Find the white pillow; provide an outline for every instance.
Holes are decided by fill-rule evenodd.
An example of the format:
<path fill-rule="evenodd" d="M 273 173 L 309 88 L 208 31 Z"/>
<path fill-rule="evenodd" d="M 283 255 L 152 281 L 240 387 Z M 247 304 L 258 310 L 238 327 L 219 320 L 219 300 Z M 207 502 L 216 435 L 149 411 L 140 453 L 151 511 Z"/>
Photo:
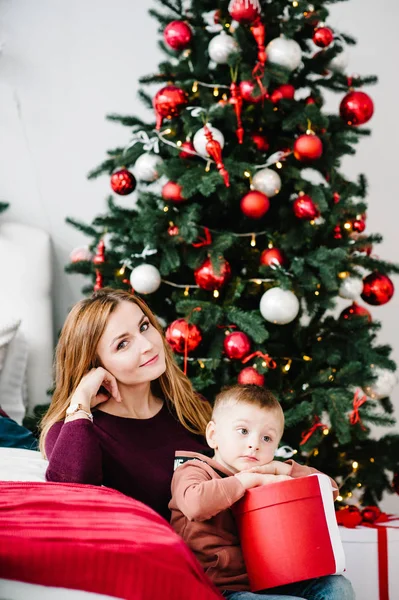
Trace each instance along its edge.
<path fill-rule="evenodd" d="M 7 414 L 20 425 L 25 415 L 28 400 L 27 395 L 27 378 L 28 356 L 28 345 L 25 334 L 19 329 L 14 338 L 10 343 L 5 358 L 3 369 L 0 373 L 0 405 Z"/>
<path fill-rule="evenodd" d="M 41 452 L 17 448 L 8 448 L 0 447 L 0 481 L 46 481 L 45 477 L 45 473 L 49 462 L 43 458 Z"/>

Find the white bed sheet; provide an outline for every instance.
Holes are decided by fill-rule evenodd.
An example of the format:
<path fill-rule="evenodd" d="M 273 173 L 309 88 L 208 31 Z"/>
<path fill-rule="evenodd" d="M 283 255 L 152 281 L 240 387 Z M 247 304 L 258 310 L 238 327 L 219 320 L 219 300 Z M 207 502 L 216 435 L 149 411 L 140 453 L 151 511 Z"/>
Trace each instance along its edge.
<path fill-rule="evenodd" d="M 39 585 L 3 579 L 0 579 L 0 600 L 103 600 L 115 600 L 115 597 L 85 591 Z"/>

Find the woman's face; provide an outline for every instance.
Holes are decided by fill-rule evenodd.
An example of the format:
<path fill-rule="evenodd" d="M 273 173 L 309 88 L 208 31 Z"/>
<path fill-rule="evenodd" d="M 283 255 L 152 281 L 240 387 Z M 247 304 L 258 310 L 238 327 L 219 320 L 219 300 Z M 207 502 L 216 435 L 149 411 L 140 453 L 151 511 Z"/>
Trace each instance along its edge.
<path fill-rule="evenodd" d="M 162 336 L 150 322 L 138 305 L 127 301 L 122 301 L 110 316 L 97 348 L 97 352 L 103 367 L 113 375 L 119 383 L 129 386 L 152 381 L 158 378 L 166 369 L 164 348 Z"/>

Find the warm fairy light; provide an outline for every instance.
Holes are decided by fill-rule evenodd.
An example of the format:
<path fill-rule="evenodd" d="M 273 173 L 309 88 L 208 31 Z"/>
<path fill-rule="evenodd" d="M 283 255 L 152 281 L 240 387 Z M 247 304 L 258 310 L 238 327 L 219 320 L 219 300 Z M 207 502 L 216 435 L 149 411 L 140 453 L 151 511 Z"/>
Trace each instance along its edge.
<path fill-rule="evenodd" d="M 350 498 L 353 496 L 352 492 L 348 492 L 347 497 Z"/>
<path fill-rule="evenodd" d="M 231 25 L 230 23 L 226 23 L 225 26 L 228 30 L 229 29 Z"/>
<path fill-rule="evenodd" d="M 348 277 L 349 276 L 349 272 L 348 271 L 344 271 L 339 273 L 338 272 L 338 276 L 340 279 L 344 279 Z"/>
<path fill-rule="evenodd" d="M 267 365 L 267 364 L 264 360 L 262 363 L 262 367 L 264 367 L 264 369 Z"/>
<path fill-rule="evenodd" d="M 295 0 L 292 2 L 292 6 L 295 8 L 298 7 L 299 4 L 297 0 Z"/>
<path fill-rule="evenodd" d="M 184 296 L 187 296 L 185 297 L 189 296 L 189 287 L 187 286 L 184 291 Z"/>
<path fill-rule="evenodd" d="M 171 128 L 168 128 L 162 132 L 165 134 L 168 135 L 173 132 L 172 131 L 172 129 Z"/>
<path fill-rule="evenodd" d="M 344 228 L 347 230 L 351 230 L 352 228 L 352 224 L 350 222 L 346 222 L 345 224 L 344 222 Z"/>
<path fill-rule="evenodd" d="M 256 235 L 254 234 L 252 234 L 251 239 L 250 245 L 253 247 L 257 246 L 256 245 Z"/>
<path fill-rule="evenodd" d="M 208 162 L 205 168 L 205 172 L 209 172 L 210 170 L 210 163 Z"/>
<path fill-rule="evenodd" d="M 169 211 L 169 207 L 167 206 L 166 205 L 163 209 L 164 212 L 168 212 Z"/>
<path fill-rule="evenodd" d="M 228 99 L 228 97 L 226 93 L 225 92 L 222 96 L 222 100 L 225 101 L 229 100 Z"/>
<path fill-rule="evenodd" d="M 213 91 L 213 94 L 216 98 L 219 94 L 219 91 L 218 87 L 215 87 Z"/>
<path fill-rule="evenodd" d="M 294 449 L 293 453 L 294 455 L 298 453 L 298 450 Z"/>
<path fill-rule="evenodd" d="M 312 359 L 310 356 L 306 355 L 304 355 L 303 358 L 303 360 L 308 362 L 313 360 Z"/>
<path fill-rule="evenodd" d="M 180 140 L 176 142 L 176 145 L 179 147 L 183 146 L 182 145 L 182 140 L 181 142 Z"/>
<path fill-rule="evenodd" d="M 352 465 L 352 469 L 355 470 L 357 470 L 359 466 L 359 463 L 357 461 L 353 461 Z"/>
<path fill-rule="evenodd" d="M 331 374 L 328 378 L 328 380 L 332 382 L 333 380 L 334 382 L 334 376 L 332 375 Z"/>
<path fill-rule="evenodd" d="M 125 272 L 126 266 L 125 264 L 119 269 L 118 274 L 118 275 L 122 276 Z"/>
<path fill-rule="evenodd" d="M 259 285 L 262 284 L 262 280 L 258 279 L 255 279 L 251 281 L 253 281 L 253 282 Z"/>
<path fill-rule="evenodd" d="M 319 454 L 319 450 L 317 448 L 313 451 L 313 455 L 316 456 Z"/>
<path fill-rule="evenodd" d="M 213 294 L 214 298 L 218 298 L 219 296 L 219 292 L 218 290 L 214 290 Z"/>
<path fill-rule="evenodd" d="M 322 339 L 322 336 L 319 336 L 317 339 L 318 342 L 322 341 L 323 337 Z"/>
<path fill-rule="evenodd" d="M 273 246 L 273 242 L 271 241 L 269 241 L 268 246 L 269 249 L 271 249 L 275 246 Z"/>
<path fill-rule="evenodd" d="M 362 487 L 362 483 L 358 482 L 360 483 L 357 483 L 357 487 L 360 488 Z"/>
<path fill-rule="evenodd" d="M 324 436 L 325 434 L 325 436 L 329 435 L 329 430 L 326 426 L 326 428 L 324 428 L 322 432 Z"/>
<path fill-rule="evenodd" d="M 291 358 L 288 362 L 283 368 L 284 371 L 287 372 L 290 370 L 292 362 Z"/>
<path fill-rule="evenodd" d="M 316 225 L 315 224 L 315 220 L 310 220 L 312 221 L 309 221 L 312 226 Z"/>
<path fill-rule="evenodd" d="M 192 92 L 195 93 L 198 91 L 198 83 L 196 80 L 193 84 L 192 88 Z"/>
<path fill-rule="evenodd" d="M 203 361 L 199 359 L 198 358 L 198 362 L 202 370 L 203 369 L 205 368 L 205 365 Z"/>
<path fill-rule="evenodd" d="M 246 170 L 245 172 L 244 170 L 244 176 L 247 178 L 251 177 L 251 173 L 250 172 Z"/>
<path fill-rule="evenodd" d="M 314 292 L 316 296 L 317 296 L 321 293 L 317 290 Z"/>
<path fill-rule="evenodd" d="M 356 220 L 361 220 L 362 219 L 362 215 L 356 215 Z"/>
<path fill-rule="evenodd" d="M 277 161 L 275 166 L 277 167 L 275 168 L 281 169 L 283 165 L 282 164 L 280 161 Z"/>
<path fill-rule="evenodd" d="M 371 463 L 374 463 L 375 461 L 375 459 L 371 457 L 370 460 Z"/>
<path fill-rule="evenodd" d="M 343 497 L 339 495 L 339 497 L 338 495 L 336 499 L 339 503 L 340 502 L 343 500 Z"/>

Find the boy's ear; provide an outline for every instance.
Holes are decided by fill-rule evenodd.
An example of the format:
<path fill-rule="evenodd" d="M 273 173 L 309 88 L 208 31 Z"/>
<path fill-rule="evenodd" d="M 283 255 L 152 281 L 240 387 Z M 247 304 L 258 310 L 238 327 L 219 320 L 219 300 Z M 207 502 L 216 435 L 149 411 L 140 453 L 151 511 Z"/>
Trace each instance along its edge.
<path fill-rule="evenodd" d="M 208 444 L 211 448 L 216 449 L 217 447 L 216 438 L 215 440 L 216 434 L 216 425 L 214 421 L 210 421 L 207 425 L 205 435 L 206 435 L 206 439 Z"/>

